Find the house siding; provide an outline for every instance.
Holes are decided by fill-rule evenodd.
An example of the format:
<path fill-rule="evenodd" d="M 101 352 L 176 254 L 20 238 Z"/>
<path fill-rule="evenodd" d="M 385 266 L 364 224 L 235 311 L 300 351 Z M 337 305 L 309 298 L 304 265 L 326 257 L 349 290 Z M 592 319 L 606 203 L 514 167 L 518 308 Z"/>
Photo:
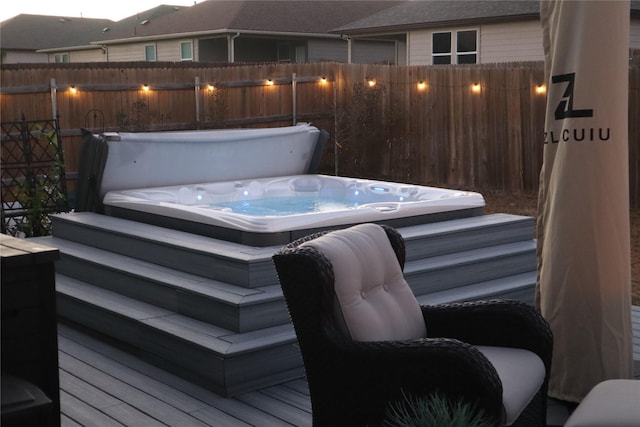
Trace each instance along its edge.
<path fill-rule="evenodd" d="M 412 31 L 408 33 L 408 49 L 409 53 L 408 57 L 409 65 L 432 65 L 431 54 L 431 45 L 430 38 L 433 31 L 429 30 L 418 30 L 416 31 Z"/>
<path fill-rule="evenodd" d="M 640 19 L 636 20 L 632 20 L 630 26 L 630 48 L 635 49 L 640 49 Z"/>
<path fill-rule="evenodd" d="M 197 40 L 191 39 L 174 39 L 170 40 L 165 40 L 156 42 L 157 61 L 181 62 L 181 43 L 186 42 L 192 42 L 192 61 L 198 61 L 198 52 L 199 52 Z"/>
<path fill-rule="evenodd" d="M 544 55 L 542 37 L 542 30 L 540 21 L 536 20 L 518 22 L 501 24 L 481 25 L 480 29 L 480 54 L 479 58 L 481 63 L 489 63 L 519 61 L 540 61 L 544 60 Z"/>
<path fill-rule="evenodd" d="M 108 61 L 111 62 L 136 61 L 145 61 L 144 52 L 144 46 L 151 43 L 130 43 L 131 44 L 108 45 Z"/>
<path fill-rule="evenodd" d="M 310 62 L 333 61 L 345 63 L 347 62 L 348 50 L 347 42 L 342 40 L 329 40 L 325 39 L 315 40 L 308 40 L 308 61 Z"/>
<path fill-rule="evenodd" d="M 432 57 L 431 38 L 433 32 L 458 31 L 472 29 L 478 30 L 479 34 L 478 63 L 488 63 L 518 61 L 534 61 L 543 60 L 542 31 L 538 20 L 520 22 L 482 25 L 475 27 L 447 27 L 425 30 L 411 31 L 408 38 L 409 42 L 409 65 L 432 65 Z"/>
<path fill-rule="evenodd" d="M 6 64 L 27 63 L 48 63 L 48 55 L 43 53 L 39 53 L 27 51 L 2 50 L 2 63 Z"/>
<path fill-rule="evenodd" d="M 112 45 L 108 45 L 108 62 L 115 62 L 138 61 L 145 61 L 145 46 L 151 44 L 156 44 L 156 61 L 180 62 L 181 58 L 180 43 L 188 41 L 193 41 L 193 60 L 198 61 L 198 44 L 197 40 L 187 39 L 172 39 L 170 40 L 163 40 L 154 42 L 150 41 L 147 42 Z"/>
<path fill-rule="evenodd" d="M 107 60 L 106 52 L 101 49 L 89 49 L 83 50 L 73 51 L 69 52 L 69 61 L 73 63 L 103 62 Z M 50 55 L 50 62 L 55 62 L 54 55 Z"/>
<path fill-rule="evenodd" d="M 395 42 L 370 41 L 354 40 L 352 50 L 352 63 L 371 64 L 396 64 L 396 49 Z"/>

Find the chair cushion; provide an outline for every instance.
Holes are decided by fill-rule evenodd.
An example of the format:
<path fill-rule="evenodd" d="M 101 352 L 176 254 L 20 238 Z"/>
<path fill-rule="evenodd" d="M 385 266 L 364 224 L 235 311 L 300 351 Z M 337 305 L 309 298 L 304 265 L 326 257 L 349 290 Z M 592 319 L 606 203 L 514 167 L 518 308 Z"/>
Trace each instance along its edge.
<path fill-rule="evenodd" d="M 596 385 L 585 397 L 569 418 L 564 427 L 628 427 L 640 425 L 640 380 L 617 379 L 604 381 Z"/>
<path fill-rule="evenodd" d="M 348 229 L 331 232 L 303 244 L 312 247 L 325 255 L 332 265 L 335 279 L 334 288 L 337 301 L 334 308 L 337 312 L 335 317 L 344 319 L 346 329 L 354 341 L 380 341 L 424 338 L 426 334 L 425 322 L 419 305 L 412 291 L 406 282 L 394 251 L 383 228 L 375 224 L 360 224 Z"/>
<path fill-rule="evenodd" d="M 539 390 L 545 378 L 545 367 L 539 356 L 532 352 L 524 349 L 487 346 L 477 346 L 478 350 L 483 353 L 495 368 L 502 383 L 503 391 L 503 406 L 505 411 L 506 425 L 510 425 L 517 419 Z"/>

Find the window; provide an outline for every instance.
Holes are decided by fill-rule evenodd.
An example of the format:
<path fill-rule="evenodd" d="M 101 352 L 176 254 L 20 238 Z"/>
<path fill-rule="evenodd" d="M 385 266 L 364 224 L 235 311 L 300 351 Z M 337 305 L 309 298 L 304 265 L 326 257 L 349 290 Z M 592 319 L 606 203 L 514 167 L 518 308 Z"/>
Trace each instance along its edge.
<path fill-rule="evenodd" d="M 279 62 L 291 62 L 292 60 L 292 51 L 291 44 L 289 43 L 278 43 L 277 49 L 278 61 Z"/>
<path fill-rule="evenodd" d="M 432 64 L 473 64 L 477 63 L 477 30 L 465 30 L 453 32 L 437 32 L 432 34 Z"/>
<path fill-rule="evenodd" d="M 451 64 L 451 35 L 450 31 L 445 33 L 433 33 L 432 37 L 433 49 L 432 47 L 433 60 L 433 64 Z"/>
<path fill-rule="evenodd" d="M 456 48 L 457 56 L 457 64 L 473 64 L 477 63 L 477 30 L 465 30 L 456 32 L 457 40 L 457 44 Z"/>
<path fill-rule="evenodd" d="M 193 46 L 191 41 L 187 41 L 189 42 L 181 42 L 180 46 L 181 52 L 181 60 L 186 61 L 194 60 L 193 59 Z"/>
<path fill-rule="evenodd" d="M 69 63 L 69 55 L 68 53 L 64 53 L 62 54 L 55 54 L 54 57 L 55 63 Z"/>
<path fill-rule="evenodd" d="M 145 56 L 145 61 L 149 62 L 153 62 L 156 61 L 156 47 L 155 43 L 150 45 L 146 45 L 144 46 Z"/>

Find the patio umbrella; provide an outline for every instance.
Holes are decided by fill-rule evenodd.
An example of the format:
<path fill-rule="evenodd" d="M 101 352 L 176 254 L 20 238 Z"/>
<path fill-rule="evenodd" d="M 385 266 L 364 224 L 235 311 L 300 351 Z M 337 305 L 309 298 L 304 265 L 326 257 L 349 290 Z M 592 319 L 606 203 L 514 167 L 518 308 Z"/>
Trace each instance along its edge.
<path fill-rule="evenodd" d="M 632 377 L 631 291 L 628 162 L 628 85 L 630 1 L 542 1 L 541 7 L 547 89 L 543 164 L 540 177 L 538 212 L 538 276 L 536 303 L 554 332 L 554 348 L 549 395 L 564 400 L 579 402 L 595 384 L 607 379 Z"/>

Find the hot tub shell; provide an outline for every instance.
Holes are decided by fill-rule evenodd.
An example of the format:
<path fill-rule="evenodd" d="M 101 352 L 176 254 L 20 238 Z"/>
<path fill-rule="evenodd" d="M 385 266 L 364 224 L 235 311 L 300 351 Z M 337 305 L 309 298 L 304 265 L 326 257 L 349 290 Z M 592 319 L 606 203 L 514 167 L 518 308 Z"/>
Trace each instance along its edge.
<path fill-rule="evenodd" d="M 108 192 L 104 198 L 105 212 L 110 215 L 197 233 L 256 246 L 281 245 L 318 230 L 344 227 L 363 222 L 374 222 L 399 227 L 483 214 L 484 202 L 482 196 L 476 193 L 397 183 L 321 175 L 299 175 L 247 180 L 242 180 Z M 293 198 L 302 198 L 313 201 L 335 203 L 335 208 L 308 212 L 263 215 L 259 216 L 226 207 L 233 204 L 251 209 L 252 204 L 263 200 L 288 201 Z"/>
<path fill-rule="evenodd" d="M 96 158 L 95 150 L 102 151 L 103 165 L 80 173 L 84 202 L 95 197 L 96 203 L 80 203 L 84 207 L 110 215 L 254 246 L 281 245 L 318 230 L 344 227 L 363 222 L 377 222 L 399 227 L 484 214 L 484 199 L 477 193 L 398 183 L 322 175 L 316 173 L 328 134 L 308 124 L 281 128 L 198 131 L 126 133 L 97 135 L 86 134 L 82 150 L 93 150 L 92 158 Z M 251 203 L 259 198 L 284 198 L 299 197 L 338 200 L 344 205 L 339 209 L 281 215 L 256 216 L 235 212 L 219 205 L 241 200 Z"/>

